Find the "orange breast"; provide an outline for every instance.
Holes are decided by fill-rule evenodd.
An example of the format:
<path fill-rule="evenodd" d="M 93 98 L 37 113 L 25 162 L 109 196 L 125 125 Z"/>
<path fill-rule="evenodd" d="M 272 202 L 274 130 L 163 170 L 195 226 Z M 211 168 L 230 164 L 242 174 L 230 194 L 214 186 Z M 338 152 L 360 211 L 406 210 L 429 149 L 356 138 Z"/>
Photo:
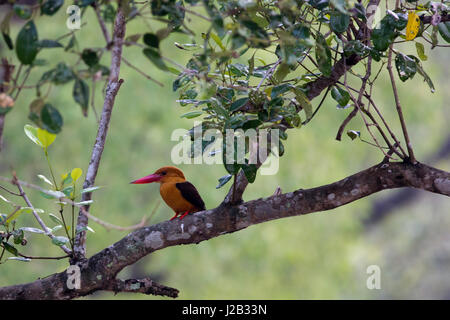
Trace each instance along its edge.
<path fill-rule="evenodd" d="M 170 207 L 177 213 L 183 213 L 187 211 L 192 211 L 196 208 L 192 204 L 185 199 L 184 198 L 179 190 L 175 184 L 178 182 L 169 182 L 165 183 L 161 183 L 160 188 L 160 192 L 161 196 L 166 203 Z"/>

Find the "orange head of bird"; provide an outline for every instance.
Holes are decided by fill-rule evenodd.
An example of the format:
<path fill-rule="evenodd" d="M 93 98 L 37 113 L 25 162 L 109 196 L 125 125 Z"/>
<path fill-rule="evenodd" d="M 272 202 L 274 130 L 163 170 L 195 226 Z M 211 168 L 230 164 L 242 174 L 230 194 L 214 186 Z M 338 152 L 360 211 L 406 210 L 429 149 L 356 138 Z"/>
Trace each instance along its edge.
<path fill-rule="evenodd" d="M 152 174 L 146 176 L 131 182 L 131 184 L 145 184 L 155 182 L 164 183 L 173 180 L 177 180 L 178 182 L 183 181 L 185 180 L 185 176 L 181 170 L 175 167 L 171 166 L 167 166 L 161 168 L 157 170 Z"/>

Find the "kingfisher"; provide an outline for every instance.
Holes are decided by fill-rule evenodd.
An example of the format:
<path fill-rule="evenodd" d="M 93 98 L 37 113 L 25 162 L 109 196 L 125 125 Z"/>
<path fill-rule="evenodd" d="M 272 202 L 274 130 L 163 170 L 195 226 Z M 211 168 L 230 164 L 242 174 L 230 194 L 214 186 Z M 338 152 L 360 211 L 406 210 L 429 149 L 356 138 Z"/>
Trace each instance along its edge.
<path fill-rule="evenodd" d="M 161 196 L 168 206 L 174 210 L 175 214 L 170 220 L 177 218 L 180 214 L 180 220 L 190 213 L 206 210 L 204 202 L 193 184 L 187 181 L 183 173 L 180 169 L 173 166 L 166 166 L 157 170 L 152 174 L 131 182 L 131 184 L 144 184 L 156 182 L 160 183 L 160 194 Z"/>

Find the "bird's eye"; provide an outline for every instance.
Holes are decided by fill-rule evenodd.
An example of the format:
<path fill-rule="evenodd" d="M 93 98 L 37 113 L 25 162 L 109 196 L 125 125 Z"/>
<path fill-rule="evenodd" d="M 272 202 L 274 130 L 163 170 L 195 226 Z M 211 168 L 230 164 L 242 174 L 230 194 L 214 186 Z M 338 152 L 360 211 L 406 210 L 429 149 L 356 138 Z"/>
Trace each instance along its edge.
<path fill-rule="evenodd" d="M 161 172 L 161 175 L 166 175 L 167 173 L 168 172 L 165 171 Z"/>

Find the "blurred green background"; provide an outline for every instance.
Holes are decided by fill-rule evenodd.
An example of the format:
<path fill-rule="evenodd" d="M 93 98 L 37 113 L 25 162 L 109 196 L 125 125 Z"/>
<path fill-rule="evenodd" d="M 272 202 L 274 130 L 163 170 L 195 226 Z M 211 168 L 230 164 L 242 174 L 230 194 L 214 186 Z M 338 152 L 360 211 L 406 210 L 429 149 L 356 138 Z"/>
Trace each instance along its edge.
<path fill-rule="evenodd" d="M 121 272 L 120 278 L 150 276 L 162 283 L 180 289 L 180 299 L 315 299 L 450 298 L 450 201 L 445 197 L 423 192 L 386 191 L 334 210 L 265 223 L 195 245 L 172 247 L 154 253 Z M 135 224 L 150 212 L 160 198 L 157 185 L 134 186 L 127 183 L 165 165 L 171 165 L 170 151 L 176 142 L 170 141 L 171 132 L 178 128 L 190 129 L 194 121 L 180 118 L 190 107 L 180 107 L 171 88 L 175 75 L 157 70 L 137 47 L 124 47 L 124 56 L 143 71 L 164 83 L 163 89 L 123 63 L 120 75 L 125 81 L 116 100 L 109 133 L 96 183 L 104 188 L 95 192 L 91 214 L 116 225 L 127 226 Z M 328 97 L 316 118 L 307 126 L 290 131 L 278 173 L 272 176 L 261 176 L 245 191 L 244 200 L 271 195 L 278 186 L 285 192 L 328 184 L 382 161 L 382 154 L 371 146 L 344 136 L 341 142 L 335 140 L 337 129 L 350 110 L 337 110 L 335 101 Z M 448 150 L 449 128 L 450 71 L 447 48 L 431 50 L 425 45 L 429 60 L 422 63 L 435 83 L 436 91 L 433 95 L 420 76 L 405 83 L 397 81 L 411 138 L 418 159 L 443 169 L 450 170 Z M 49 151 L 57 176 L 79 166 L 86 171 L 96 134 L 96 122 L 91 109 L 88 118 L 83 117 L 79 106 L 73 100 L 72 83 L 62 86 L 54 86 L 48 99 L 63 115 L 65 125 Z M 13 168 L 21 179 L 44 186 L 37 174 L 49 175 L 43 152 L 24 135 L 23 126 L 32 122 L 27 119 L 30 103 L 35 96 L 34 90 L 25 90 L 6 119 L 3 150 L 0 154 L 0 174 L 8 177 Z M 8 261 L 0 266 L 0 286 L 28 282 L 65 269 L 67 261 Z M 189 180 L 196 185 L 208 208 L 216 207 L 225 196 L 229 186 L 216 190 L 217 179 L 226 173 L 222 165 L 179 165 Z M 397 135 L 401 136 L 390 84 L 384 71 L 375 89 L 375 98 Z M 36 19 L 40 39 L 52 39 L 67 33 L 65 6 L 53 17 L 42 16 Z M 104 40 L 93 12 L 89 9 L 81 20 L 87 24 L 77 32 L 80 48 L 104 46 Z M 128 233 L 114 230 L 107 231 L 101 226 L 91 222 L 96 233 L 88 233 L 87 251 L 91 255 L 120 239 Z M 77 55 L 63 53 L 63 49 L 48 49 L 39 53 L 38 58 L 45 59 L 47 64 L 32 71 L 28 84 L 35 84 L 43 72 L 63 61 L 70 65 L 76 62 Z M 62 252 L 43 235 L 30 234 L 28 246 L 21 248 L 23 253 L 33 255 L 56 255 Z M 193 40 L 184 35 L 172 35 L 161 44 L 164 55 L 182 64 L 186 63 L 190 54 L 176 48 L 174 42 L 187 43 Z M 57 207 L 33 190 L 27 191 L 35 207 L 45 209 L 44 219 L 49 226 L 54 225 L 46 214 L 57 213 Z M 366 270 L 371 264 L 381 267 L 381 290 L 368 290 L 366 286 Z M 147 24 L 138 19 L 128 23 L 126 36 L 158 29 L 159 23 L 152 21 Z M 100 292 L 83 299 L 165 299 L 137 294 L 117 294 Z M 149 225 L 169 219 L 173 213 L 162 203 Z M 362 138 L 370 139 L 357 116 L 346 128 L 362 131 Z M 97 111 L 101 113 L 102 99 L 101 85 L 97 85 L 95 103 Z M 29 226 L 38 226 L 31 216 L 21 215 L 19 223 Z M 415 48 L 412 42 L 398 47 L 403 53 L 414 54 Z M 0 56 L 16 59 L 1 41 Z M 190 25 L 193 30 L 202 30 L 202 21 L 194 17 Z M 23 22 L 15 19 L 11 32 L 13 40 Z M 364 224 L 368 218 L 385 213 L 385 218 Z M 268 62 L 275 59 L 269 53 L 259 53 Z M 102 64 L 109 65 L 110 57 L 107 52 L 102 58 Z M 0 213 L 10 209 L 0 201 Z M 388 200 L 397 207 L 383 209 Z M 444 150 L 444 156 L 438 157 L 438 152 Z M 319 97 L 312 102 L 317 107 Z M 11 198 L 1 190 L 2 195 Z"/>

